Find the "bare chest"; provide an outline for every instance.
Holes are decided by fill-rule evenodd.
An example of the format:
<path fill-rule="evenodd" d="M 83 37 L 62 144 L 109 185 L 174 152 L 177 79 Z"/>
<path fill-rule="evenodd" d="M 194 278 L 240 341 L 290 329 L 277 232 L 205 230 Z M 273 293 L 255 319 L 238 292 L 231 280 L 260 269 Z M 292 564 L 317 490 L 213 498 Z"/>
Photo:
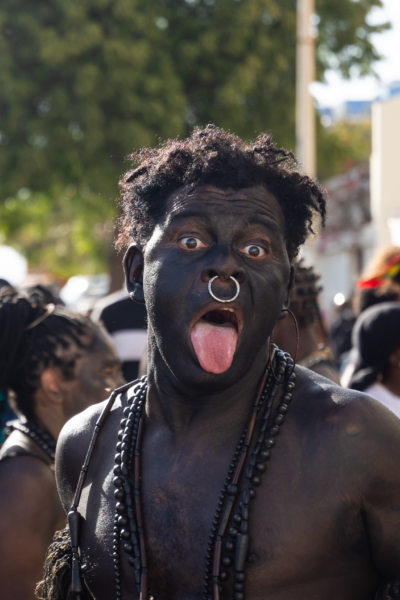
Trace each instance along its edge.
<path fill-rule="evenodd" d="M 293 589 L 304 589 L 304 598 L 310 597 L 317 581 L 328 590 L 319 589 L 317 597 L 346 598 L 345 592 L 356 573 L 357 582 L 362 580 L 359 597 L 353 589 L 352 599 L 369 597 L 363 585 L 374 587 L 375 575 L 364 575 L 370 567 L 363 524 L 357 504 L 345 499 L 344 489 L 331 486 L 332 479 L 338 482 L 338 473 L 315 472 L 309 462 L 306 470 L 301 455 L 294 458 L 284 439 L 275 450 L 248 506 L 249 542 L 242 581 L 238 582 L 235 572 L 235 541 L 240 532 L 240 523 L 235 523 L 235 507 L 225 531 L 221 550 L 224 585 L 222 598 L 231 598 L 236 584 L 238 593 L 245 589 L 247 599 L 256 600 L 275 590 L 273 597 L 285 599 L 293 596 Z M 230 459 L 230 451 L 218 457 L 206 452 L 177 460 L 157 461 L 157 468 L 151 468 L 151 455 L 144 462 L 141 483 L 144 527 L 150 591 L 156 599 L 201 600 L 204 592 L 204 577 L 213 558 L 210 548 L 213 539 L 213 527 L 218 521 L 219 507 L 227 501 L 223 485 Z M 115 547 L 114 526 L 115 506 L 113 476 L 114 463 L 102 464 L 107 473 L 101 486 L 92 482 L 85 491 L 83 501 L 86 506 L 86 519 L 82 532 L 82 546 L 88 584 L 95 598 L 112 598 L 115 582 L 115 561 L 118 556 L 124 600 L 137 600 L 133 568 L 122 545 Z M 332 578 L 344 587 L 329 596 L 329 582 Z"/>

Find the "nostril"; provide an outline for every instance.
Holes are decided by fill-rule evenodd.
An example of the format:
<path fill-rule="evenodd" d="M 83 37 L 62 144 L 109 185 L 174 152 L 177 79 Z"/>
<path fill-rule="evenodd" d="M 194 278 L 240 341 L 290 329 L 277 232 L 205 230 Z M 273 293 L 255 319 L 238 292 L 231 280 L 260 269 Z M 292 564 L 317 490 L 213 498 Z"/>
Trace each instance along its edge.
<path fill-rule="evenodd" d="M 236 270 L 232 275 L 240 284 L 244 282 L 245 276 L 244 271 L 240 270 Z"/>
<path fill-rule="evenodd" d="M 214 277 L 219 277 L 223 280 L 228 281 L 231 276 L 232 275 L 240 284 L 244 282 L 245 276 L 244 271 L 239 269 L 235 271 L 231 272 L 227 270 L 206 269 L 202 275 L 202 280 L 207 282 Z"/>
<path fill-rule="evenodd" d="M 208 269 L 203 272 L 203 276 L 202 277 L 203 281 L 207 282 L 211 279 L 216 276 L 220 276 L 220 273 L 212 269 Z"/>

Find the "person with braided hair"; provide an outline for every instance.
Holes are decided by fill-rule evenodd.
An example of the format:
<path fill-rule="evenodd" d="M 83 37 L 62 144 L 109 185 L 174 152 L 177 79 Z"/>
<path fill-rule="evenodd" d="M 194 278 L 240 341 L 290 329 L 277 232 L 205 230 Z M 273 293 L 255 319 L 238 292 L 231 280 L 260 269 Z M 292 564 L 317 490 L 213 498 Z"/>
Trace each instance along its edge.
<path fill-rule="evenodd" d="M 294 261 L 293 270 L 293 284 L 290 295 L 289 310 L 282 319 L 278 320 L 272 334 L 272 339 L 280 348 L 296 354 L 297 362 L 302 365 L 330 379 L 340 385 L 340 379 L 332 351 L 327 343 L 328 337 L 322 318 L 318 300 L 318 296 L 322 289 L 318 282 L 320 278 L 312 266 L 306 266 L 302 259 Z M 296 340 L 295 332 L 296 322 L 298 329 L 298 339 Z M 296 350 L 296 342 L 298 342 L 298 347 Z"/>
<path fill-rule="evenodd" d="M 106 333 L 87 317 L 73 314 L 54 304 L 42 304 L 37 293 L 30 297 L 11 288 L 3 288 L 0 292 L 0 388 L 5 390 L 19 419 L 8 423 L 8 436 L 0 451 L 0 593 L 2 600 L 28 600 L 34 598 L 35 585 L 40 578 L 46 550 L 55 531 L 65 525 L 65 517 L 57 493 L 54 472 L 56 441 L 63 424 L 75 414 L 106 397 L 109 390 L 122 382 L 119 359 Z"/>
<path fill-rule="evenodd" d="M 314 216 L 325 217 L 325 197 L 317 184 L 299 171 L 292 154 L 276 147 L 266 133 L 248 143 L 214 125 L 195 129 L 186 140 L 169 140 L 157 147 L 143 150 L 133 157 L 135 164 L 121 181 L 122 210 L 118 247 L 126 250 L 124 261 L 127 289 L 132 299 L 146 304 L 148 319 L 148 374 L 113 391 L 108 400 L 69 420 L 60 434 L 56 465 L 59 492 L 69 520 L 70 540 L 65 531 L 52 543 L 38 595 L 49 600 L 93 598 L 97 600 L 311 600 L 373 600 L 386 584 L 400 576 L 400 423 L 376 401 L 356 391 L 344 389 L 307 368 L 295 364 L 291 356 L 271 343 L 271 331 L 287 307 L 293 275 L 293 261 L 312 227 Z"/>

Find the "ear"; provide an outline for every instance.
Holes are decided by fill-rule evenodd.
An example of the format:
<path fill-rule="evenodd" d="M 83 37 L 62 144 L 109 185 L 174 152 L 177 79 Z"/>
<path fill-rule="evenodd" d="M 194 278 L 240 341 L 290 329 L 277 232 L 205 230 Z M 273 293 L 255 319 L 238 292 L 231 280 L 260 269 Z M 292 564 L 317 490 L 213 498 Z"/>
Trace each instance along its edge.
<path fill-rule="evenodd" d="M 134 243 L 128 249 L 124 256 L 123 263 L 126 285 L 130 298 L 139 303 L 144 303 L 143 280 L 143 270 L 144 262 L 142 249 Z"/>
<path fill-rule="evenodd" d="M 391 367 L 396 368 L 400 368 L 400 348 L 397 348 L 389 357 L 389 363 Z"/>
<path fill-rule="evenodd" d="M 62 387 L 62 383 L 63 379 L 61 373 L 57 369 L 53 368 L 46 368 L 42 373 L 40 377 L 40 385 L 45 397 L 52 403 L 58 404 L 62 404 L 63 400 Z"/>
<path fill-rule="evenodd" d="M 280 315 L 277 320 L 279 320 L 286 317 L 287 313 L 285 309 L 289 308 L 290 300 L 290 296 L 294 281 L 294 270 L 293 266 L 291 266 L 286 294 Z"/>

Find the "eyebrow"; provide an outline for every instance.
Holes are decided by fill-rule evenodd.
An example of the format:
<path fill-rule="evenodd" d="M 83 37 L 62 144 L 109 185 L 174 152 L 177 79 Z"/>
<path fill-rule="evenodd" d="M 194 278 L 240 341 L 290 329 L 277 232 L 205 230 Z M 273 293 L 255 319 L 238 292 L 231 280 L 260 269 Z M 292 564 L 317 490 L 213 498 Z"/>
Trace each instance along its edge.
<path fill-rule="evenodd" d="M 248 216 L 244 213 L 243 220 L 243 226 L 260 225 L 265 227 L 269 230 L 273 229 L 275 231 L 282 226 L 283 230 L 285 229 L 285 222 L 280 223 L 279 219 L 273 219 L 266 214 L 264 215 L 252 210 L 252 213 Z M 169 214 L 169 226 L 177 225 L 181 221 L 193 218 L 201 221 L 206 224 L 210 224 L 211 222 L 209 215 L 205 214 L 197 208 L 193 207 L 189 207 L 183 212 L 175 212 L 172 210 Z"/>
<path fill-rule="evenodd" d="M 264 215 L 258 214 L 256 217 L 253 215 L 245 219 L 245 222 L 250 225 L 255 225 L 262 224 L 268 226 L 268 228 L 271 228 L 271 226 L 275 229 L 279 227 L 280 225 L 279 221 L 271 218 L 266 215 Z"/>
<path fill-rule="evenodd" d="M 173 211 L 169 214 L 170 220 L 170 224 L 179 221 L 190 218 L 196 218 L 208 223 L 210 222 L 210 218 L 201 211 L 194 209 L 188 209 L 187 211 L 179 213 L 174 213 Z"/>

